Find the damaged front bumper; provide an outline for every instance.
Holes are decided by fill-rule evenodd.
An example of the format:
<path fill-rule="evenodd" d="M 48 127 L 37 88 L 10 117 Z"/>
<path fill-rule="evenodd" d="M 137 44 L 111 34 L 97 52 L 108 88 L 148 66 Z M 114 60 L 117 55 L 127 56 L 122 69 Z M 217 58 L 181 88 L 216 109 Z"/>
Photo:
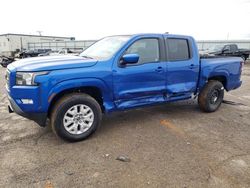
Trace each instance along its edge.
<path fill-rule="evenodd" d="M 43 127 L 46 126 L 47 114 L 48 113 L 30 113 L 30 112 L 28 113 L 23 111 L 10 96 L 8 96 L 9 102 L 9 103 L 8 107 L 9 113 L 13 113 L 14 112 L 21 116 L 34 121 L 39 125 Z"/>

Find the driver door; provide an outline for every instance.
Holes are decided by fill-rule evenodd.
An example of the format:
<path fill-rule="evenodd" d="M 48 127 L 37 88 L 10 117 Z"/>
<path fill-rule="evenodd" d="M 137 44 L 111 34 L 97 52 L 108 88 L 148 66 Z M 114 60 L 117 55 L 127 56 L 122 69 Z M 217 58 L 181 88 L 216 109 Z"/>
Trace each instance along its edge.
<path fill-rule="evenodd" d="M 115 63 L 113 69 L 113 83 L 115 103 L 118 109 L 124 109 L 132 107 L 155 103 L 165 101 L 164 94 L 165 89 L 166 91 L 166 80 L 165 76 L 166 72 L 166 63 L 161 60 L 160 47 L 160 38 L 145 38 L 134 41 L 127 49 L 123 54 L 139 54 L 139 61 L 135 64 L 127 64 L 124 66 L 119 66 L 119 61 L 116 65 Z"/>

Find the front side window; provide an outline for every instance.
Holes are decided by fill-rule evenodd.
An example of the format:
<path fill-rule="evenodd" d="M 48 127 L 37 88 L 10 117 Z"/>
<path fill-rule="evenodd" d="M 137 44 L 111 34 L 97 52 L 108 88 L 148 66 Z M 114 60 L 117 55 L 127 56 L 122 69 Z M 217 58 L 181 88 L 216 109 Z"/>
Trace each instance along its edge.
<path fill-rule="evenodd" d="M 226 46 L 225 46 L 223 50 L 230 51 L 230 46 L 228 45 Z"/>
<path fill-rule="evenodd" d="M 213 52 L 222 51 L 222 50 L 224 46 L 222 45 L 216 45 L 211 47 L 210 47 L 208 51 L 211 52 Z"/>
<path fill-rule="evenodd" d="M 139 60 L 137 64 L 149 63 L 154 62 L 158 62 L 159 60 L 159 43 L 158 39 L 153 39 L 149 38 L 151 39 L 141 39 L 135 42 L 126 50 L 125 54 L 138 54 L 139 56 Z"/>
<path fill-rule="evenodd" d="M 102 39 L 98 41 L 88 48 L 81 53 L 80 56 L 84 57 L 93 58 L 100 60 L 105 60 L 111 58 L 131 37 L 132 36 L 110 36 L 112 37 L 107 37 Z"/>
<path fill-rule="evenodd" d="M 179 61 L 186 60 L 190 59 L 190 54 L 189 49 L 188 40 L 184 39 L 167 39 L 167 44 L 168 57 L 169 61 Z"/>
<path fill-rule="evenodd" d="M 235 45 L 231 45 L 231 50 L 232 52 L 236 52 L 237 50 L 237 46 Z"/>

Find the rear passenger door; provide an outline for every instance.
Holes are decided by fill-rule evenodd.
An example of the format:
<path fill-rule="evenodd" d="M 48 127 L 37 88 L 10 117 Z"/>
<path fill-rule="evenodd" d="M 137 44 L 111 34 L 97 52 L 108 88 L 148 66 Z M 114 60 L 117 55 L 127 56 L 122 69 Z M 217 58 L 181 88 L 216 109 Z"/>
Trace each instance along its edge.
<path fill-rule="evenodd" d="M 166 41 L 167 61 L 167 70 L 166 74 L 167 82 L 166 80 L 167 95 L 169 100 L 188 98 L 196 91 L 199 73 L 199 59 L 198 54 L 194 54 L 192 50 L 196 50 L 196 46 L 192 46 L 193 43 L 187 38 L 166 38 L 165 41 Z"/>

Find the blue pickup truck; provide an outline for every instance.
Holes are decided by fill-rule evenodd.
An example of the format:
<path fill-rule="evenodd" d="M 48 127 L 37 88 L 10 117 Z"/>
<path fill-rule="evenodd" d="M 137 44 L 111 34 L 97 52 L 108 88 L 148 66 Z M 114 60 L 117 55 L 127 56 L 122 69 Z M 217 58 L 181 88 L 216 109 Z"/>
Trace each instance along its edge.
<path fill-rule="evenodd" d="M 102 115 L 114 111 L 122 110 L 162 103 L 193 98 L 197 97 L 200 108 L 206 112 L 215 112 L 221 104 L 224 96 L 224 90 L 229 91 L 241 86 L 242 59 L 237 57 L 209 58 L 200 58 L 195 40 L 189 36 L 162 34 L 138 34 L 134 35 L 110 36 L 98 41 L 84 51 L 78 56 L 67 56 L 37 57 L 20 60 L 8 65 L 6 73 L 6 87 L 10 104 L 9 110 L 36 122 L 41 126 L 45 126 L 48 118 L 54 133 L 66 141 L 79 141 L 85 139 L 94 132 L 101 123 Z"/>

